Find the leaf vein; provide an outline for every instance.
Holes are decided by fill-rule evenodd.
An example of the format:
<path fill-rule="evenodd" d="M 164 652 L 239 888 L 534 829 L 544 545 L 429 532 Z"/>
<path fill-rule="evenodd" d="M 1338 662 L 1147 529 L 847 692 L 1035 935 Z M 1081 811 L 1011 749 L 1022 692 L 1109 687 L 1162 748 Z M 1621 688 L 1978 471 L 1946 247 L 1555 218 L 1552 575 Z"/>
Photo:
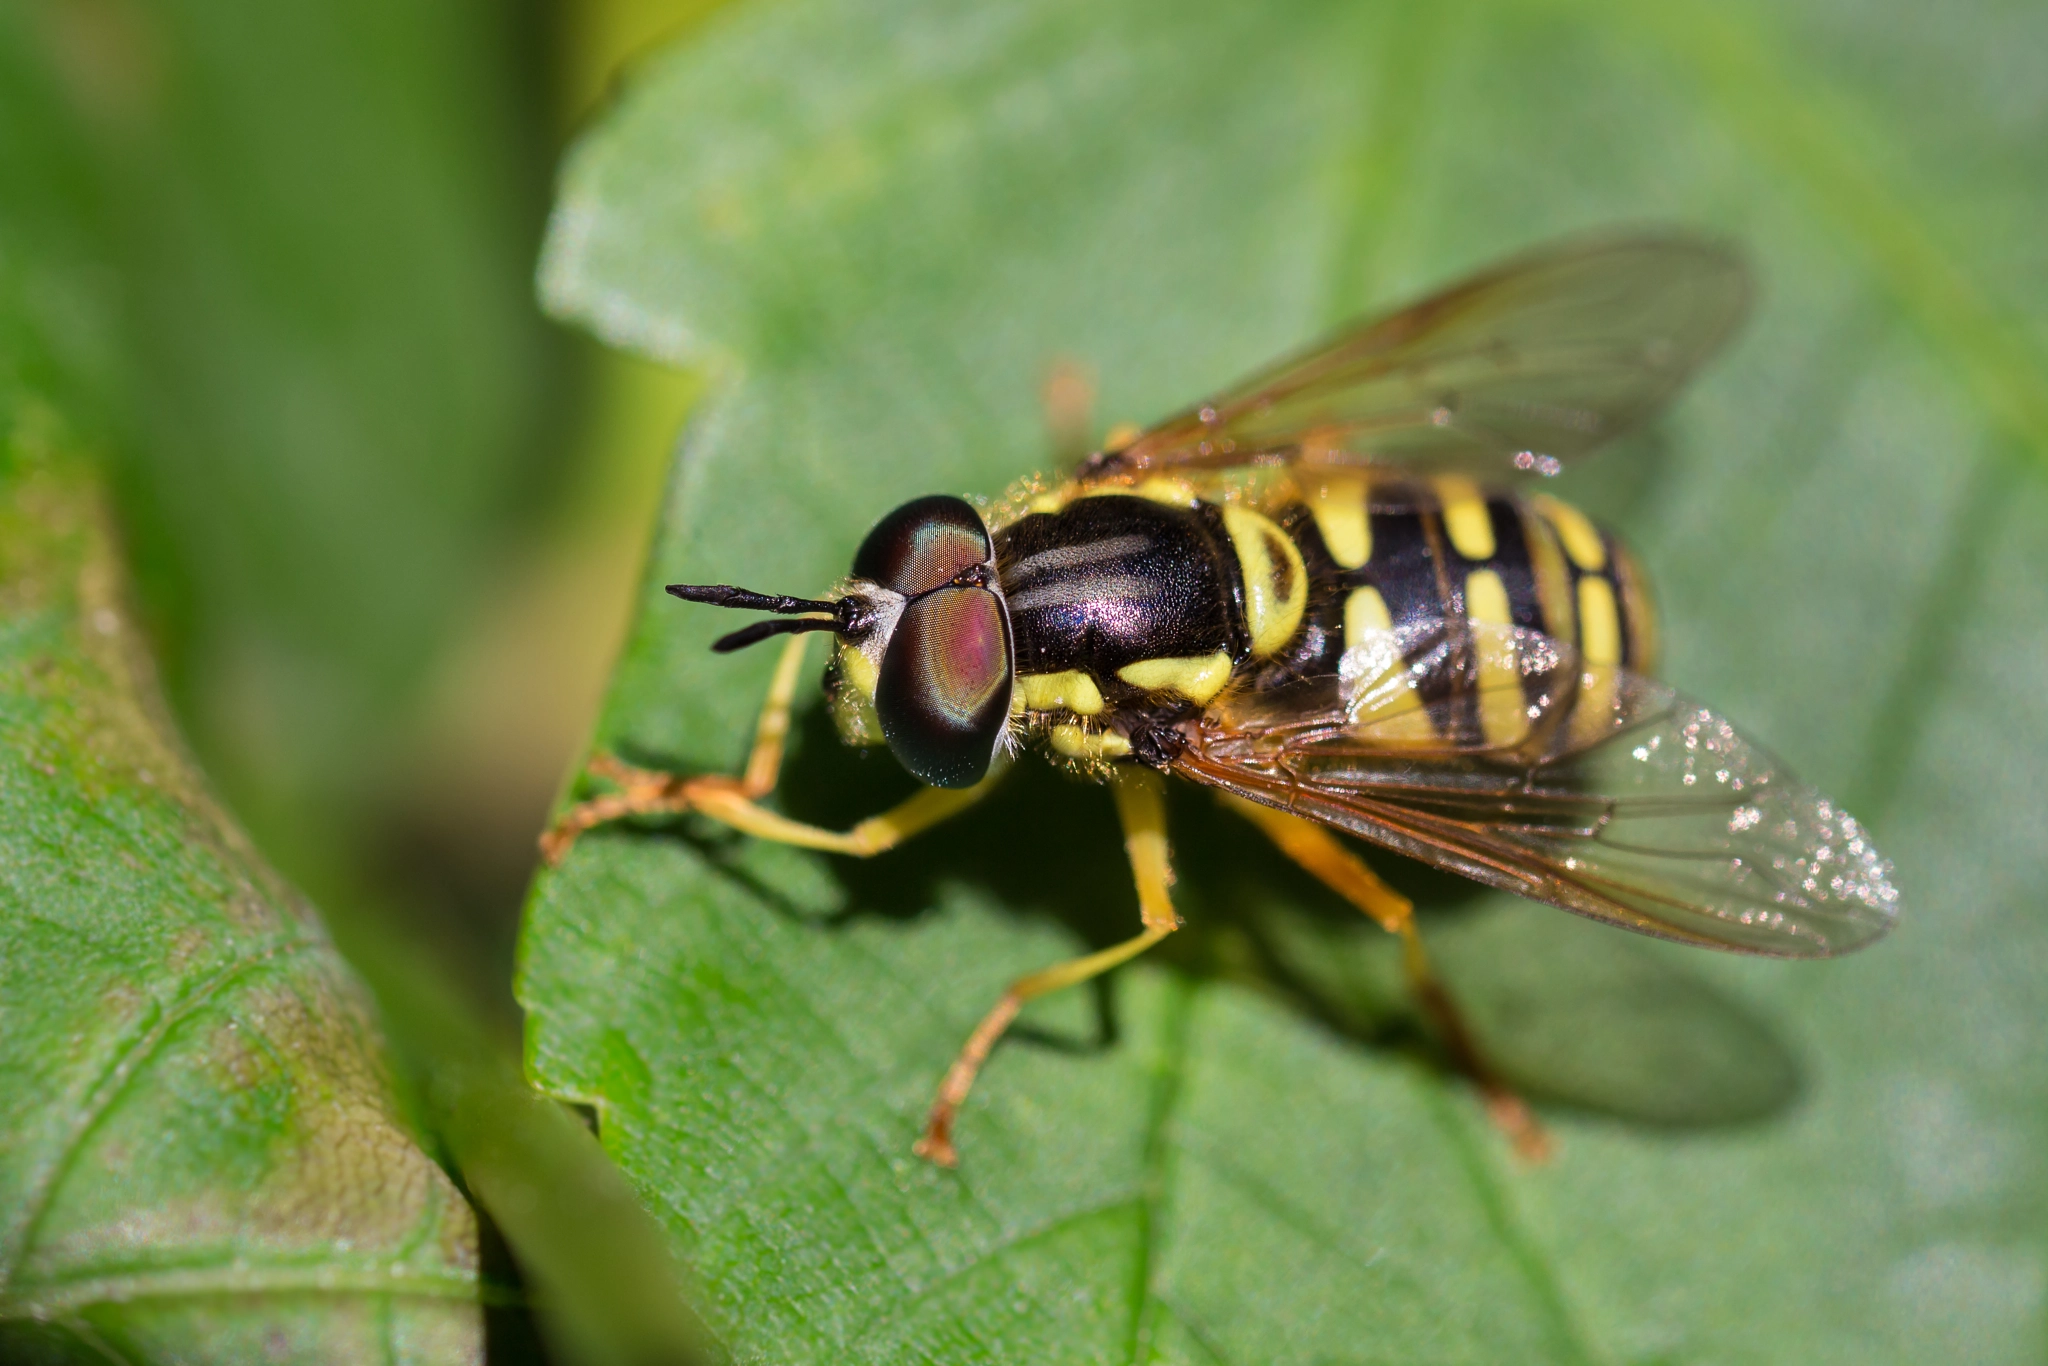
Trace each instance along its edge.
<path fill-rule="evenodd" d="M 878 1303 L 860 1319 L 848 1336 L 850 1344 L 864 1340 L 877 1320 L 885 1315 L 898 1318 L 909 1308 L 971 1275 L 995 1259 L 1056 1236 L 1071 1228 L 1126 1208 L 1137 1208 L 1142 1202 L 1142 1194 L 1125 1193 L 1080 1207 L 1018 1231 L 977 1252 L 966 1261 L 924 1284 L 911 1288 L 909 1301 L 902 1303 Z"/>
<path fill-rule="evenodd" d="M 26 1183 L 27 1193 L 19 1208 L 13 1230 L 0 1254 L 0 1287 L 11 1285 L 53 1197 L 95 1129 L 132 1082 L 138 1078 L 170 1032 L 251 971 L 305 950 L 322 946 L 323 941 L 301 937 L 272 942 L 260 951 L 236 956 L 170 1006 L 157 1008 L 148 1021 L 126 1042 L 113 1049 L 87 1094 L 87 1099 L 42 1172 Z"/>
<path fill-rule="evenodd" d="M 35 1293 L 0 1297 L 0 1320 L 51 1320 L 91 1306 L 154 1299 L 276 1293 L 379 1294 L 488 1303 L 509 1298 L 506 1293 L 481 1284 L 471 1275 L 452 1268 L 410 1267 L 399 1270 L 381 1264 L 340 1265 L 325 1261 L 301 1265 L 182 1268 L 52 1281 L 38 1287 Z"/>
<path fill-rule="evenodd" d="M 1428 1089 L 1428 1108 L 1447 1139 L 1450 1150 L 1466 1174 L 1486 1220 L 1528 1286 L 1539 1310 L 1547 1317 L 1557 1359 L 1589 1364 L 1603 1359 L 1584 1338 L 1556 1273 L 1548 1265 L 1532 1234 L 1520 1224 L 1504 1186 L 1490 1166 L 1470 1121 L 1454 1093 L 1440 1086 Z"/>

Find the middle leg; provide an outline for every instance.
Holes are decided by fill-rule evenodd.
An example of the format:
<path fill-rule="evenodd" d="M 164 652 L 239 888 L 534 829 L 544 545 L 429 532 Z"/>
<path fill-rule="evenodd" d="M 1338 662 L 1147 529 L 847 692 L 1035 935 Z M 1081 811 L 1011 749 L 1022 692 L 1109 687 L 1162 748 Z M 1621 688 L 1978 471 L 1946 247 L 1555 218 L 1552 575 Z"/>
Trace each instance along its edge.
<path fill-rule="evenodd" d="M 1097 976 L 1137 956 L 1180 926 L 1170 899 L 1171 874 L 1166 837 L 1163 778 L 1153 770 L 1129 767 L 1116 769 L 1110 781 L 1138 894 L 1143 930 L 1134 938 L 1016 979 L 978 1025 L 945 1075 L 930 1111 L 925 1132 L 914 1146 L 915 1153 L 945 1167 L 956 1167 L 958 1159 L 951 1135 L 953 1122 L 989 1054 L 1026 1002 Z"/>

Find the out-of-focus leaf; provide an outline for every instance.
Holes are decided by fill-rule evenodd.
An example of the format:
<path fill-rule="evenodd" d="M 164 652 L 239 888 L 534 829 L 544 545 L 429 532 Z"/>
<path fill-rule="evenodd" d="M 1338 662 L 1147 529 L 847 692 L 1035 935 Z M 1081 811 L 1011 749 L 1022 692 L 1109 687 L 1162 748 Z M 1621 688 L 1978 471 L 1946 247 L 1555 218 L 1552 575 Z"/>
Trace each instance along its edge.
<path fill-rule="evenodd" d="M 401 1057 L 408 1063 L 426 1119 L 455 1163 L 465 1187 L 513 1253 L 529 1306 L 553 1351 L 548 1360 L 572 1366 L 683 1366 L 705 1358 L 706 1339 L 685 1298 L 683 1281 L 672 1250 L 579 1118 L 525 1084 L 514 1044 L 488 1027 L 488 1020 L 411 932 L 383 916 L 360 912 L 335 919 L 336 941 L 373 989 Z M 493 1360 L 502 1345 L 517 1360 L 534 1345 L 521 1336 L 514 1348 L 508 1332 L 491 1334 Z"/>
<path fill-rule="evenodd" d="M 1134 913 L 1104 797 L 1028 771 L 984 810 L 866 866 L 752 844 L 691 823 L 597 833 L 536 890 L 522 954 L 533 1075 L 599 1111 L 604 1140 L 692 1257 L 740 1351 L 780 1361 L 2024 1361 L 2038 1358 L 2048 1293 L 2048 924 L 2042 915 L 2048 650 L 2047 386 L 2048 32 L 2028 7 L 1495 4 L 1439 6 L 865 5 L 796 0 L 734 12 L 647 70 L 570 163 L 543 272 L 550 305 L 616 343 L 724 375 L 681 455 L 636 631 L 598 735 L 629 759 L 727 771 L 740 760 L 770 660 L 705 651 L 731 621 L 660 597 L 679 578 L 811 593 L 831 583 L 876 515 L 920 492 L 994 491 L 1046 458 L 1036 389 L 1057 357 L 1098 377 L 1103 420 L 1157 417 L 1372 301 L 1390 302 L 1555 232 L 1621 220 L 1690 222 L 1749 243 L 1768 291 L 1752 330 L 1659 432 L 1597 465 L 1570 492 L 1629 534 L 1663 592 L 1670 677 L 1743 721 L 1873 825 L 1911 901 L 1893 939 L 1840 964 L 1763 964 L 1634 941 L 1507 898 L 1430 893 L 1448 974 L 1517 1078 L 1544 1097 L 1560 1154 L 1538 1169 L 1513 1160 L 1461 1083 L 1410 1057 L 1385 965 L 1334 923 L 1335 908 L 1195 796 L 1176 806 L 1183 909 L 1210 937 L 1110 985 L 1033 1005 L 966 1107 L 957 1174 L 908 1154 L 937 1075 L 1006 979 L 1129 929 Z M 813 712 L 784 785 L 788 810 L 839 823 L 907 790 L 887 762 L 837 752 Z"/>
<path fill-rule="evenodd" d="M 0 19 L 0 507 L 0 1097 L 0 1353 L 6 1360 L 443 1362 L 479 1359 L 482 1345 L 476 1222 L 467 1204 L 402 1121 L 364 991 L 325 938 L 309 907 L 265 865 L 210 797 L 168 728 L 112 548 L 104 491 L 85 450 L 106 440 L 116 373 L 92 179 L 43 67 L 31 60 L 20 11 Z"/>
<path fill-rule="evenodd" d="M 166 663 L 167 683 L 204 757 L 263 836 L 278 846 L 355 839 L 410 737 L 404 725 L 421 673 L 484 589 L 539 487 L 559 372 L 528 288 L 551 135 L 530 38 L 539 11 L 472 0 L 312 0 L 291 4 L 51 0 L 31 6 L 39 35 L 89 129 L 107 209 L 108 276 L 122 303 L 128 429 L 117 460 L 124 529 Z"/>
<path fill-rule="evenodd" d="M 270 871 L 214 803 L 167 731 L 132 620 L 123 608 L 98 485 L 53 413 L 25 422 L 20 406 L 0 457 L 0 1096 L 0 1352 L 10 1360 L 446 1362 L 481 1359 L 476 1221 L 465 1201 L 400 1121 L 365 996 L 303 902 Z"/>

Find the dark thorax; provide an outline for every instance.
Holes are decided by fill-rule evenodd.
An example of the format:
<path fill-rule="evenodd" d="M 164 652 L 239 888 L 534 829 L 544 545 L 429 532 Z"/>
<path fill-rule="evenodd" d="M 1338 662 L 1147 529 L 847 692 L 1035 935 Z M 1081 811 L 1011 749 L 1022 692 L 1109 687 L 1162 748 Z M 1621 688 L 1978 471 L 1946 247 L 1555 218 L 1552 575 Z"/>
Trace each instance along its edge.
<path fill-rule="evenodd" d="M 1118 671 L 1147 660 L 1226 653 L 1236 660 L 1247 650 L 1235 563 L 1213 506 L 1182 508 L 1136 496 L 1103 495 L 1079 498 L 1057 512 L 1029 514 L 996 533 L 997 571 L 1009 607 L 1019 675 L 1057 674 L 1077 670 L 1092 675 L 1108 696 L 1120 690 Z"/>

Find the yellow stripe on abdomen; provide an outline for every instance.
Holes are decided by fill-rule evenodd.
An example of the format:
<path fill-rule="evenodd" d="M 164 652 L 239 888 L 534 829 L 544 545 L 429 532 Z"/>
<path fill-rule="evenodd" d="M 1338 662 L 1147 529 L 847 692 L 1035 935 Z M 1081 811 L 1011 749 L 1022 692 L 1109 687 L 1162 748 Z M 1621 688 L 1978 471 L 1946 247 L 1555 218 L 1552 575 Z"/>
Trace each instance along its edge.
<path fill-rule="evenodd" d="M 1488 568 L 1473 571 L 1465 581 L 1465 601 L 1468 620 L 1472 626 L 1477 668 L 1477 711 L 1483 734 L 1491 745 L 1509 746 L 1520 742 L 1527 734 L 1530 725 L 1508 595 L 1500 574 Z"/>
<path fill-rule="evenodd" d="M 1399 645 L 1385 599 L 1372 587 L 1353 588 L 1345 603 L 1344 650 L 1340 666 L 1340 681 L 1353 732 L 1379 741 L 1435 745 L 1440 740 Z"/>
<path fill-rule="evenodd" d="M 1613 666 L 1620 664 L 1621 646 L 1620 620 L 1616 599 L 1611 585 L 1604 577 L 1589 575 L 1580 580 L 1578 588 L 1578 608 L 1582 659 L 1586 664 L 1598 666 Z"/>
<path fill-rule="evenodd" d="M 1339 567 L 1348 570 L 1361 568 L 1371 557 L 1372 543 L 1368 504 L 1368 485 L 1365 476 L 1357 474 L 1330 474 L 1309 492 L 1306 502 L 1330 556 Z"/>
<path fill-rule="evenodd" d="M 1613 730 L 1621 649 L 1621 625 L 1618 607 L 1611 583 L 1603 576 L 1588 574 L 1579 580 L 1577 598 L 1581 662 L 1581 685 L 1572 716 L 1571 732 L 1575 743 L 1592 744 Z"/>
<path fill-rule="evenodd" d="M 1532 505 L 1555 529 L 1568 556 L 1579 569 L 1592 572 L 1603 571 L 1608 561 L 1604 540 L 1589 519 L 1577 509 L 1545 494 L 1530 499 Z"/>
<path fill-rule="evenodd" d="M 1492 558 L 1496 548 L 1496 540 L 1486 502 L 1478 487 L 1471 479 L 1455 476 L 1443 476 L 1434 481 L 1440 504 L 1440 515 L 1447 535 L 1458 554 L 1469 561 L 1482 562 Z"/>

